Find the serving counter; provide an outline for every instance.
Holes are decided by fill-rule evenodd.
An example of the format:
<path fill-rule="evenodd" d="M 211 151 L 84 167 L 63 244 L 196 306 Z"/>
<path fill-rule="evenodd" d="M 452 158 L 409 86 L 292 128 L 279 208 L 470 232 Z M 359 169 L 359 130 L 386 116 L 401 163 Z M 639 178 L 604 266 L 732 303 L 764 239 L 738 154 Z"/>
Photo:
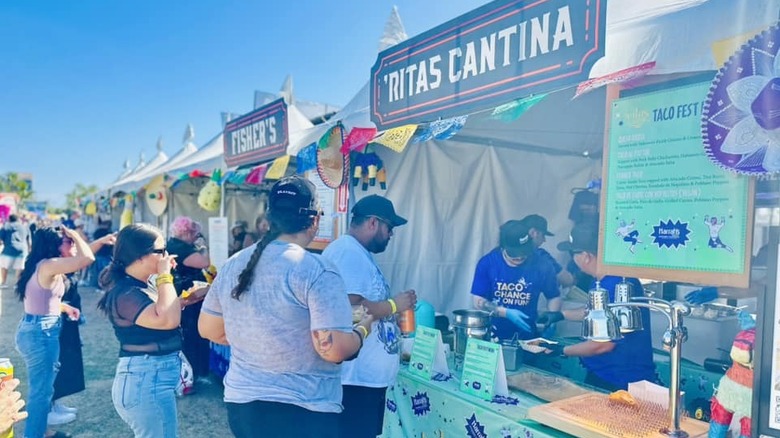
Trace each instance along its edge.
<path fill-rule="evenodd" d="M 463 436 L 472 438 L 489 437 L 505 438 L 509 437 L 536 438 L 572 436 L 528 419 L 527 415 L 530 408 L 547 402 L 532 395 L 517 391 L 510 390 L 510 397 L 497 396 L 490 402 L 459 391 L 457 377 L 446 377 L 438 373 L 429 382 L 411 373 L 402 365 L 395 384 L 388 389 L 383 430 L 383 437 L 442 437 Z M 540 370 L 534 370 L 539 373 L 549 374 Z"/>

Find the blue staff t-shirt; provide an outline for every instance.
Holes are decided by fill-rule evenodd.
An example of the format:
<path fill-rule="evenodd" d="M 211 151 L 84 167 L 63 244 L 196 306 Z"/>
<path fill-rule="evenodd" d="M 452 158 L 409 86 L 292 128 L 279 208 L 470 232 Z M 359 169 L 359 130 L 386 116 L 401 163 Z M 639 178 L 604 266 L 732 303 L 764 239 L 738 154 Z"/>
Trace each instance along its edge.
<path fill-rule="evenodd" d="M 628 383 L 644 380 L 655 382 L 655 366 L 653 360 L 653 353 L 649 310 L 642 308 L 642 314 L 643 330 L 636 331 L 629 333 L 624 333 L 622 339 L 614 341 L 615 347 L 611 352 L 595 356 L 581 358 L 582 364 L 591 372 L 600 378 L 626 390 Z M 608 291 L 610 302 L 614 302 L 616 285 L 621 281 L 621 277 L 607 276 L 600 280 L 600 286 Z M 632 284 L 635 294 L 639 294 L 642 290 L 641 282 L 634 278 L 628 278 L 627 281 Z"/>
<path fill-rule="evenodd" d="M 501 340 L 512 339 L 515 334 L 521 339 L 530 339 L 536 337 L 535 323 L 537 318 L 538 297 L 542 294 L 549 300 L 559 296 L 555 269 L 553 265 L 535 253 L 531 254 L 522 264 L 516 267 L 511 267 L 505 262 L 500 248 L 495 248 L 479 260 L 475 272 L 471 290 L 471 294 L 481 297 L 498 305 L 510 309 L 519 309 L 529 316 L 527 320 L 533 332 L 524 331 L 506 318 L 496 317 L 492 319 L 493 335 Z"/>

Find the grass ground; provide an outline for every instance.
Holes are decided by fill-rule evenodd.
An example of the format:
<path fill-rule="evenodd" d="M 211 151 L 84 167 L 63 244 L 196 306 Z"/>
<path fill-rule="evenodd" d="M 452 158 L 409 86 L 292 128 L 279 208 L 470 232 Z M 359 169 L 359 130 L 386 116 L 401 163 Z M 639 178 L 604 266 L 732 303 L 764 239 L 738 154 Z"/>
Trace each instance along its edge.
<path fill-rule="evenodd" d="M 66 405 L 78 408 L 77 421 L 57 428 L 78 437 L 115 438 L 132 437 L 132 432 L 116 413 L 111 400 L 111 387 L 118 356 L 118 345 L 111 326 L 105 317 L 97 311 L 95 306 L 100 294 L 91 288 L 81 287 L 80 292 L 87 324 L 81 326 L 86 384 L 86 391 L 61 399 Z M 222 399 L 222 386 L 218 382 L 210 385 L 202 385 L 197 388 L 197 393 L 179 398 L 177 406 L 180 436 L 184 438 L 193 437 L 215 437 L 230 436 L 225 408 Z M 18 322 L 23 312 L 23 307 L 10 288 L 0 289 L 2 297 L 0 311 L 0 357 L 10 357 L 15 369 L 15 375 L 22 381 L 21 392 L 26 400 L 28 378 L 24 363 L 14 347 L 14 336 Z M 24 422 L 16 425 L 16 437 L 23 437 Z"/>

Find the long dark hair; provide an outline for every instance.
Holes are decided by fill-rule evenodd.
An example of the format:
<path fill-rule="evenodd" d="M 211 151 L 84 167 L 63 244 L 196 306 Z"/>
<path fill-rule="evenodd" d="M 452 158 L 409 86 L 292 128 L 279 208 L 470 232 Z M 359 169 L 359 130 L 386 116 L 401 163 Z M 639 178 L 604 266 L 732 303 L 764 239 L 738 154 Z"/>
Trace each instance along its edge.
<path fill-rule="evenodd" d="M 248 289 L 252 282 L 254 275 L 254 271 L 266 246 L 282 234 L 294 234 L 305 230 L 311 227 L 319 213 L 315 208 L 316 204 L 315 188 L 312 183 L 298 176 L 284 178 L 276 183 L 271 191 L 271 206 L 266 214 L 266 218 L 270 225 L 269 230 L 256 245 L 247 265 L 240 274 L 238 283 L 231 293 L 232 298 L 239 300 L 241 295 Z M 290 205 L 285 201 L 274 202 L 274 191 L 281 186 L 288 186 L 297 185 L 298 195 L 306 200 L 308 209 Z"/>
<path fill-rule="evenodd" d="M 48 227 L 37 229 L 33 235 L 31 252 L 26 259 L 24 267 L 16 286 L 16 293 L 20 301 L 24 301 L 26 288 L 27 284 L 32 277 L 36 270 L 38 263 L 44 260 L 52 258 L 61 257 L 60 247 L 63 242 L 63 237 L 62 233 L 58 228 Z"/>
<path fill-rule="evenodd" d="M 97 308 L 107 313 L 107 298 L 117 281 L 126 275 L 124 270 L 136 261 L 147 255 L 151 254 L 154 248 L 154 242 L 163 235 L 160 230 L 148 224 L 139 223 L 126 226 L 118 233 L 114 248 L 112 261 L 99 275 L 99 286 L 106 292 L 97 304 Z"/>

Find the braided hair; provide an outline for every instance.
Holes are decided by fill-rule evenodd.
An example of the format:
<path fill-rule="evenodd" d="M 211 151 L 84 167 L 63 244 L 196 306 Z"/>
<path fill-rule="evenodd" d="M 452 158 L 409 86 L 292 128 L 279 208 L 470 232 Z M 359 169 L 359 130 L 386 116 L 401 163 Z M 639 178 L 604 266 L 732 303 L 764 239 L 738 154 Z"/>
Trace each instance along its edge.
<path fill-rule="evenodd" d="M 163 235 L 160 230 L 148 224 L 140 223 L 126 226 L 118 233 L 112 259 L 108 266 L 99 274 L 99 287 L 106 292 L 97 304 L 98 309 L 108 313 L 107 302 L 110 294 L 117 281 L 126 275 L 125 271 L 128 266 L 147 255 L 151 254 L 154 249 L 154 242 Z"/>
<path fill-rule="evenodd" d="M 24 268 L 20 275 L 19 279 L 16 286 L 16 293 L 20 301 L 24 301 L 27 283 L 29 282 L 36 270 L 37 265 L 43 260 L 52 258 L 61 257 L 60 247 L 63 242 L 63 234 L 58 228 L 48 227 L 43 227 L 35 231 L 32 238 L 32 244 L 31 251 L 25 261 Z"/>
<path fill-rule="evenodd" d="M 319 215 L 319 211 L 315 208 L 317 203 L 315 186 L 309 181 L 298 176 L 284 178 L 276 183 L 272 189 L 269 202 L 270 206 L 265 218 L 270 222 L 270 229 L 256 245 L 246 266 L 240 274 L 238 283 L 231 293 L 232 298 L 239 300 L 241 295 L 246 292 L 253 280 L 255 269 L 265 248 L 271 242 L 283 234 L 294 234 L 308 229 L 314 224 L 315 218 Z M 293 201 L 289 199 L 278 199 L 290 194 L 291 185 L 297 198 Z M 301 208 L 301 203 L 307 204 Z M 282 195 L 276 195 L 281 191 Z"/>

